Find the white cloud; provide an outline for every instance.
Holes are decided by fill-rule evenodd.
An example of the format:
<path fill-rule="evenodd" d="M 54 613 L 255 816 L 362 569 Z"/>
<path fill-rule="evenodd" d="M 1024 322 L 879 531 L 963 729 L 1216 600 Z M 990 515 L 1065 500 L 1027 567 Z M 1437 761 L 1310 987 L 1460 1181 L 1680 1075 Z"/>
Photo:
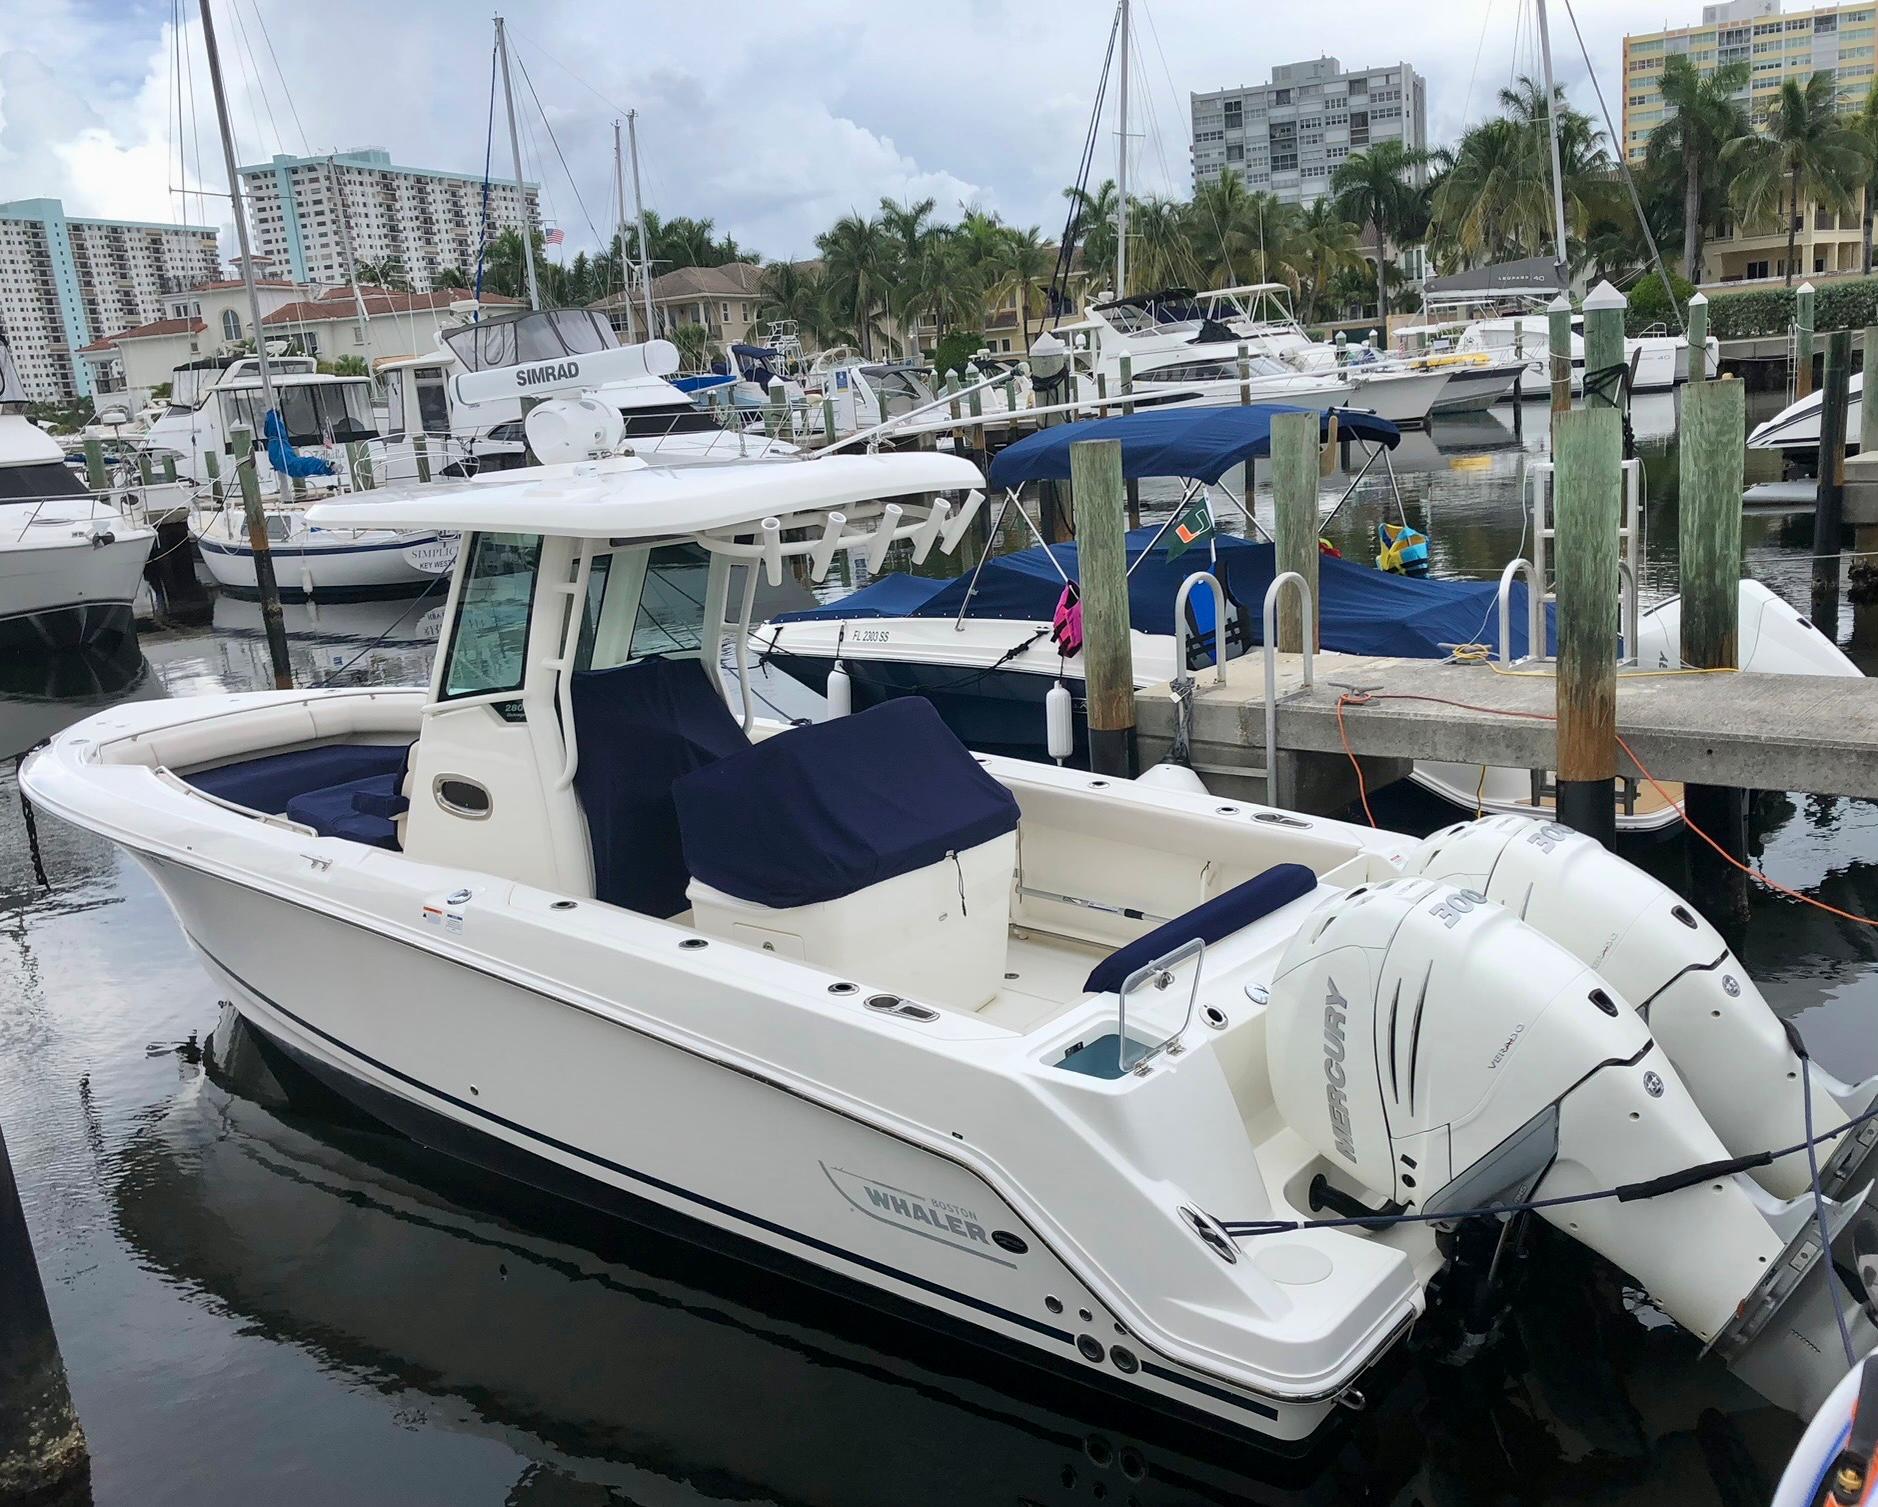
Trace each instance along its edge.
<path fill-rule="evenodd" d="M 808 252 L 815 233 L 848 209 L 870 210 L 880 198 L 934 197 L 945 215 L 972 201 L 1053 234 L 1064 215 L 1060 189 L 1073 178 L 1112 16 L 1106 0 L 938 0 L 922 6 L 801 0 L 786 7 L 746 0 L 607 8 L 542 2 L 509 6 L 530 175 L 544 184 L 544 210 L 567 231 L 567 254 L 611 233 L 612 123 L 617 108 L 637 107 L 648 205 L 665 215 L 699 215 L 770 255 Z M 382 144 L 400 163 L 478 171 L 486 155 L 490 40 L 482 15 L 442 0 L 336 0 L 314 7 L 283 0 L 213 0 L 241 159 Z M 1495 89 L 1536 67 L 1530 0 L 1471 0 L 1410 10 L 1397 0 L 1349 0 L 1333 14 L 1276 0 L 1136 0 L 1133 182 L 1141 191 L 1184 193 L 1188 168 L 1187 92 L 1262 81 L 1275 63 L 1332 50 L 1351 66 L 1406 60 L 1428 76 L 1430 136 L 1444 140 L 1491 108 Z M 203 200 L 177 194 L 176 97 L 166 6 L 104 16 L 71 0 L 9 0 L 0 45 L 0 198 L 61 196 L 73 212 L 155 220 L 199 219 Z M 194 79 L 184 76 L 184 172 L 220 189 L 223 173 L 193 0 L 184 0 Z M 1622 30 L 1697 20 L 1697 0 L 1678 0 L 1687 14 L 1641 17 L 1623 0 L 1574 0 L 1609 102 L 1616 111 Z M 1557 73 L 1583 108 L 1596 111 L 1564 6 L 1551 5 Z M 522 75 L 525 69 L 575 179 L 571 187 Z M 1096 176 L 1112 174 L 1113 118 L 1098 138 Z M 498 108 L 493 171 L 511 171 Z M 226 203 L 209 197 L 208 218 L 226 223 Z"/>

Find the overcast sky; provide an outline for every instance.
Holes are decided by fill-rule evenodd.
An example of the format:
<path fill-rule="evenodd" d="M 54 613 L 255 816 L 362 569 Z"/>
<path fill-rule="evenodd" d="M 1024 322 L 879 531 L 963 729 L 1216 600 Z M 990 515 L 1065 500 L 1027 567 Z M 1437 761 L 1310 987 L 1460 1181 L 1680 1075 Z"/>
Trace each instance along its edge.
<path fill-rule="evenodd" d="M 829 0 L 588 3 L 518 0 L 508 7 L 528 175 L 543 184 L 543 216 L 567 231 L 566 255 L 611 235 L 612 119 L 636 107 L 647 206 L 662 214 L 703 216 L 769 257 L 811 254 L 815 232 L 849 209 L 871 211 L 881 196 L 936 198 L 942 218 L 971 203 L 1053 236 L 1063 219 L 1062 186 L 1073 181 L 1114 9 L 1109 0 Z M 4 0 L 0 44 L 0 199 L 60 196 L 71 214 L 229 225 L 228 202 L 177 189 L 225 188 L 195 0 Z M 212 0 L 243 163 L 273 155 L 382 145 L 397 163 L 481 173 L 488 136 L 491 30 L 482 7 L 425 0 Z M 1444 143 L 1492 107 L 1495 90 L 1535 66 L 1531 0 L 1348 0 L 1324 9 L 1290 0 L 1136 0 L 1131 172 L 1141 192 L 1186 193 L 1189 92 L 1263 82 L 1273 65 L 1330 52 L 1351 68 L 1407 61 L 1427 77 L 1431 139 Z M 1614 119 L 1623 33 L 1699 21 L 1699 0 L 1570 0 Z M 1598 109 L 1564 0 L 1551 0 L 1555 68 L 1578 105 Z M 1112 108 L 1098 150 L 1098 178 L 1114 172 Z M 495 171 L 512 172 L 498 105 Z M 176 67 L 173 17 L 183 13 L 183 67 Z"/>

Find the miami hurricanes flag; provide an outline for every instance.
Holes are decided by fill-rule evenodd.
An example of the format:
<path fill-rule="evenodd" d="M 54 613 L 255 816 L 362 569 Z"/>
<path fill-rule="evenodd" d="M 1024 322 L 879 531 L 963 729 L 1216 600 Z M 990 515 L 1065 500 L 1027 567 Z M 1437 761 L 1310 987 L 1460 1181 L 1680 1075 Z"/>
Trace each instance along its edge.
<path fill-rule="evenodd" d="M 1201 498 L 1188 506 L 1176 519 L 1168 531 L 1167 559 L 1172 562 L 1189 548 L 1205 542 L 1216 534 L 1216 526 L 1207 501 Z"/>

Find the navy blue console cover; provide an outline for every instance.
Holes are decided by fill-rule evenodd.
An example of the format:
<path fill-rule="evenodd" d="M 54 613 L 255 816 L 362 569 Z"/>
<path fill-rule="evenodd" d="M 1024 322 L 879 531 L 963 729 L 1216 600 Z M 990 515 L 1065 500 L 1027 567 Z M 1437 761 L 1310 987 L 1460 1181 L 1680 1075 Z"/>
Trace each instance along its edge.
<path fill-rule="evenodd" d="M 742 900 L 778 909 L 827 901 L 931 864 L 1015 829 L 1019 814 L 1014 797 L 976 762 L 923 697 L 894 699 L 856 714 L 789 730 L 682 778 L 673 788 L 686 863 L 701 881 Z"/>
<path fill-rule="evenodd" d="M 1130 974 L 1195 937 L 1211 944 L 1316 888 L 1317 876 L 1305 865 L 1287 863 L 1276 865 L 1167 922 L 1116 951 L 1097 964 L 1083 984 L 1086 993 L 1117 992 Z"/>
<path fill-rule="evenodd" d="M 291 800 L 306 793 L 377 775 L 391 774 L 401 779 L 411 747 L 405 744 L 329 744 L 241 761 L 186 775 L 186 782 L 214 797 L 273 816 L 285 812 Z"/>
<path fill-rule="evenodd" d="M 684 889 L 689 879 L 672 802 L 675 779 L 750 746 L 741 727 L 698 660 L 651 657 L 609 669 L 573 673 L 571 697 L 578 754 L 575 788 L 588 823 L 597 898 L 650 916 L 668 918 L 689 908 Z"/>

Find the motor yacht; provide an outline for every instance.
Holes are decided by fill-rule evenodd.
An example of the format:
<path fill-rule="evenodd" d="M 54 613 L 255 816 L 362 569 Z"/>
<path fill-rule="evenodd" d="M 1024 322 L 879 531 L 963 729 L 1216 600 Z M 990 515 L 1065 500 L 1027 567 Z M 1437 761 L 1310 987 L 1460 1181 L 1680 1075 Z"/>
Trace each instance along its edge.
<path fill-rule="evenodd" d="M 133 612 L 156 531 L 123 515 L 108 499 L 93 496 L 65 462 L 60 444 L 26 417 L 26 396 L 9 350 L 0 342 L 0 646 L 15 648 L 66 648 L 134 635 Z"/>
<path fill-rule="evenodd" d="M 1806 1407 L 1838 1379 L 1819 1359 L 1833 1324 L 1825 1249 L 1865 1199 L 1874 1083 L 1844 1084 L 1813 1068 L 1802 1103 L 1793 1047 L 1726 943 L 1668 889 L 1564 827 L 1510 817 L 1459 825 L 1425 841 L 1143 782 L 969 753 L 918 698 L 803 727 L 766 720 L 720 676 L 724 648 L 741 658 L 757 578 L 957 546 L 982 503 L 975 465 L 934 451 L 674 470 L 575 439 L 585 417 L 544 402 L 526 421 L 541 467 L 316 504 L 313 523 L 460 532 L 442 648 L 427 686 L 279 691 L 110 708 L 62 732 L 23 765 L 21 788 L 41 809 L 122 844 L 164 892 L 219 991 L 284 1056 L 392 1127 L 489 1169 L 758 1259 L 1131 1398 L 1271 1442 L 1299 1442 L 1387 1379 L 1378 1367 L 1443 1291 L 1492 1302 L 1492 1270 L 1436 1228 L 1517 1199 L 1624 1269 L 1656 1305 L 1777 1402 Z M 1793 1145 L 1803 1122 L 1821 1127 L 1819 1198 Z M 1848 1319 L 1867 1345 L 1878 1333 L 1860 1307 Z"/>
<path fill-rule="evenodd" d="M 1748 446 L 1752 449 L 1781 451 L 1802 462 L 1812 461 L 1816 473 L 1824 395 L 1823 389 L 1798 399 L 1749 431 Z M 1862 389 L 1864 372 L 1853 372 L 1849 377 L 1845 427 L 1845 450 L 1854 454 L 1859 448 L 1862 421 Z"/>

